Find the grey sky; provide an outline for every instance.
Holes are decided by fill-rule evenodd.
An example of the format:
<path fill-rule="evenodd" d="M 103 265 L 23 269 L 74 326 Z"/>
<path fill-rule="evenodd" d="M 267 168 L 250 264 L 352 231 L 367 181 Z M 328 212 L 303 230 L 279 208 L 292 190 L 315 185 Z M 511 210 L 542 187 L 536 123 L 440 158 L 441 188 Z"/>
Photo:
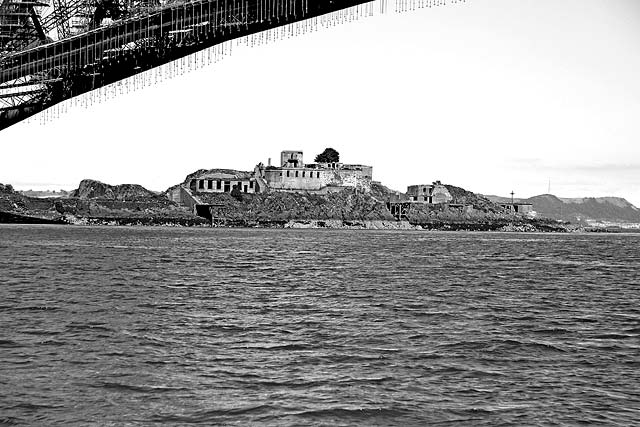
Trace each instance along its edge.
<path fill-rule="evenodd" d="M 0 166 L 0 182 L 11 182 L 20 188 L 49 186 L 72 188 L 84 177 L 114 183 L 135 182 L 160 191 L 178 182 L 195 169 L 221 167 L 250 170 L 257 162 L 278 158 L 281 149 L 303 149 L 308 160 L 327 146 L 337 148 L 345 162 L 373 164 L 374 178 L 395 189 L 438 179 L 477 192 L 506 195 L 513 189 L 520 198 L 545 193 L 550 179 L 553 193 L 565 197 L 619 195 L 640 206 L 640 4 L 634 0 L 472 0 L 465 3 L 398 14 L 391 12 L 257 47 L 235 46 L 230 57 L 173 79 L 98 103 L 90 108 L 66 105 L 67 112 L 43 127 L 36 122 L 17 125 L 0 133 L 4 156 L 15 159 Z"/>

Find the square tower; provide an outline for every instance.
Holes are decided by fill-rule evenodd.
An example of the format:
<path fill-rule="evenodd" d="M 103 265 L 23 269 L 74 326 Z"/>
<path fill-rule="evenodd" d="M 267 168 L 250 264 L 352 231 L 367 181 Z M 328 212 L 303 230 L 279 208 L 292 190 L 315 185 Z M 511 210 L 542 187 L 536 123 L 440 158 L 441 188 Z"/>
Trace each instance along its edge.
<path fill-rule="evenodd" d="M 303 152 L 295 150 L 285 150 L 281 152 L 281 167 L 286 168 L 300 168 L 304 167 L 303 158 Z"/>

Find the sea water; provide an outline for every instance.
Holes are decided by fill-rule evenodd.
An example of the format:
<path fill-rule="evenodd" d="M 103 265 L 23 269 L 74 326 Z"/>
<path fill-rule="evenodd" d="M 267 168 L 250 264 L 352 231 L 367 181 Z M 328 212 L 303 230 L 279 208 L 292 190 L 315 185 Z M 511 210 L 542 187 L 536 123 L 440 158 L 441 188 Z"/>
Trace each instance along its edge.
<path fill-rule="evenodd" d="M 0 425 L 414 425 L 445 423 L 453 425 L 509 425 L 598 423 L 627 426 L 640 423 L 640 235 L 608 234 L 534 234 L 321 230 L 222 229 L 35 226 L 0 226 Z"/>

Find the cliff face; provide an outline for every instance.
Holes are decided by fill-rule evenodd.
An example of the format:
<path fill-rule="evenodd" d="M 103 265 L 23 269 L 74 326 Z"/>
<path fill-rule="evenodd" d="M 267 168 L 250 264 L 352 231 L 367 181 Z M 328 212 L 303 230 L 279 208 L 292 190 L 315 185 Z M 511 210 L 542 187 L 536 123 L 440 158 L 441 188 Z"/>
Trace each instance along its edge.
<path fill-rule="evenodd" d="M 160 198 L 160 196 L 152 192 L 137 184 L 125 184 L 112 186 L 95 180 L 85 179 L 80 182 L 78 189 L 71 192 L 70 197 L 85 199 L 106 199 L 113 200 L 130 201 L 149 198 Z"/>

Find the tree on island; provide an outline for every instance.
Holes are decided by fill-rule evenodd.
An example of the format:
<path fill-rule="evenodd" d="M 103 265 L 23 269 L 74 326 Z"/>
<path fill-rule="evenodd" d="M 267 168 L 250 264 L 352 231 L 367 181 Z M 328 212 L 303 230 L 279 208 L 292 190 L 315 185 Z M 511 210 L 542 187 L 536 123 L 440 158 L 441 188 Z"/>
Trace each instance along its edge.
<path fill-rule="evenodd" d="M 338 163 L 339 161 L 339 153 L 335 150 L 332 148 L 326 148 L 323 152 L 315 157 L 315 162 L 320 163 Z"/>

